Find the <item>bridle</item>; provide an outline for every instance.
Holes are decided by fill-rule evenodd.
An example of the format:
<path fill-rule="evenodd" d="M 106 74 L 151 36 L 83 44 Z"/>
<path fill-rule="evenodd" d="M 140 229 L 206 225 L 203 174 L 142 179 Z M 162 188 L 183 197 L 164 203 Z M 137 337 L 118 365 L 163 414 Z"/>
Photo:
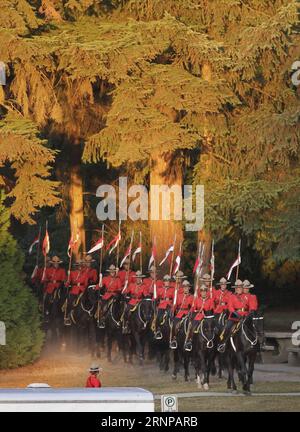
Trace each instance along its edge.
<path fill-rule="evenodd" d="M 203 316 L 205 317 L 201 320 L 200 329 L 201 335 L 206 342 L 206 347 L 209 349 L 213 348 L 214 344 L 213 340 L 214 340 L 215 335 L 213 331 L 213 335 L 211 339 L 207 338 L 204 332 L 203 328 L 204 320 L 207 319 L 213 319 L 214 317 L 214 315 L 210 315 L 208 316 Z"/>

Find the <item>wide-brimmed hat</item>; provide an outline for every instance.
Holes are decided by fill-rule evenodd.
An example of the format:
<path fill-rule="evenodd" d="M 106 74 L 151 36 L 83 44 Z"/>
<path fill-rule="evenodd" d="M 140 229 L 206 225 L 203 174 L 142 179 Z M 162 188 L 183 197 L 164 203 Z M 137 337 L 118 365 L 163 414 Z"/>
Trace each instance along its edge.
<path fill-rule="evenodd" d="M 98 372 L 102 371 L 102 370 L 101 366 L 100 368 L 98 364 L 92 364 L 89 369 L 89 372 Z"/>
<path fill-rule="evenodd" d="M 164 275 L 163 277 L 163 281 L 170 281 L 171 279 L 170 275 Z"/>
<path fill-rule="evenodd" d="M 232 282 L 228 281 L 225 277 L 222 277 L 218 283 L 215 285 L 225 285 L 225 284 L 227 285 L 231 283 Z"/>
<path fill-rule="evenodd" d="M 53 263 L 58 264 L 64 262 L 57 256 L 53 256 L 50 261 L 50 263 Z"/>
<path fill-rule="evenodd" d="M 211 281 L 214 279 L 207 273 L 205 274 L 201 277 L 200 278 L 201 281 Z"/>
<path fill-rule="evenodd" d="M 249 282 L 251 281 L 247 280 L 244 280 L 243 282 L 243 286 L 244 288 L 248 288 L 249 289 L 254 287 L 254 285 Z"/>
<path fill-rule="evenodd" d="M 89 263 L 95 262 L 95 258 L 94 260 L 91 255 L 86 255 L 83 260 L 84 262 Z"/>
<path fill-rule="evenodd" d="M 115 265 L 111 264 L 107 270 L 106 271 L 108 272 L 117 271 L 117 269 Z"/>
<path fill-rule="evenodd" d="M 186 279 L 186 277 L 183 272 L 179 270 L 179 272 L 178 270 L 174 276 L 175 279 Z"/>
<path fill-rule="evenodd" d="M 143 273 L 139 270 L 138 269 L 132 277 L 137 278 L 145 278 L 146 276 L 142 274 Z"/>
<path fill-rule="evenodd" d="M 199 291 L 208 291 L 208 287 L 206 285 L 202 284 L 199 289 L 201 290 Z"/>
<path fill-rule="evenodd" d="M 128 258 L 126 258 L 123 263 L 122 266 L 125 264 L 130 264 L 130 259 Z"/>
<path fill-rule="evenodd" d="M 243 282 L 239 279 L 237 280 L 236 280 L 235 284 L 233 286 L 234 288 L 239 287 L 243 288 Z"/>
<path fill-rule="evenodd" d="M 182 284 L 183 287 L 187 286 L 190 287 L 191 285 L 189 281 L 188 280 L 184 280 Z"/>

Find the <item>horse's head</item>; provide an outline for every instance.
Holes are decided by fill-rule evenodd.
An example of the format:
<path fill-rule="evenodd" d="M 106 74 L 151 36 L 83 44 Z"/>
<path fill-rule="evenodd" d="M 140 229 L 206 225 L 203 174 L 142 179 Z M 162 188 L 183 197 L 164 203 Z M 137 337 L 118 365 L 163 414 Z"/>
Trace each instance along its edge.
<path fill-rule="evenodd" d="M 153 303 L 151 298 L 146 297 L 141 301 L 140 308 L 142 317 L 144 321 L 148 323 L 149 322 L 152 320 L 154 311 Z"/>
<path fill-rule="evenodd" d="M 255 329 L 260 343 L 261 345 L 264 339 L 264 318 L 263 309 L 259 309 L 256 314 L 255 312 L 252 317 L 253 326 Z"/>
<path fill-rule="evenodd" d="M 205 330 L 204 330 L 208 339 L 212 339 L 214 337 L 216 325 L 215 318 L 213 311 L 214 310 L 207 310 L 209 311 L 204 311 L 203 326 Z"/>
<path fill-rule="evenodd" d="M 98 290 L 94 289 L 96 288 L 96 285 L 89 285 L 86 291 L 86 297 L 88 301 L 91 305 L 93 305 L 97 302 L 99 295 Z"/>

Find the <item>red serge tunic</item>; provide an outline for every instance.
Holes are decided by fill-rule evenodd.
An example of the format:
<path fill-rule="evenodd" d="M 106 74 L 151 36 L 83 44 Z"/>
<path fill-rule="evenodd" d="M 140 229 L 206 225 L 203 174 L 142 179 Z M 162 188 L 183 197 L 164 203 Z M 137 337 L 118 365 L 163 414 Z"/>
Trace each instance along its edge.
<path fill-rule="evenodd" d="M 247 316 L 249 312 L 249 303 L 247 298 L 242 294 L 232 294 L 229 299 L 228 305 L 228 309 L 230 313 L 229 319 L 234 319 L 234 317 L 232 317 L 232 313 L 235 312 L 242 316 Z"/>
<path fill-rule="evenodd" d="M 171 306 L 172 306 L 173 301 L 174 297 L 174 287 L 170 287 L 166 288 L 164 286 L 158 289 L 158 298 L 159 302 L 158 309 L 164 309 L 164 310 Z"/>
<path fill-rule="evenodd" d="M 105 293 L 102 297 L 103 300 L 109 300 L 113 295 L 114 297 L 117 293 L 121 292 L 122 288 L 121 281 L 119 277 L 105 276 L 102 281 L 102 284 L 105 289 Z"/>
<path fill-rule="evenodd" d="M 67 278 L 65 269 L 64 268 L 60 268 L 48 267 L 50 268 L 46 268 L 43 282 L 44 284 L 44 292 L 51 294 L 63 283 L 65 282 Z"/>
<path fill-rule="evenodd" d="M 153 297 L 154 293 L 154 279 L 150 278 L 146 278 L 145 280 L 144 278 L 144 285 L 146 286 L 147 292 L 146 296 Z M 163 287 L 163 282 L 160 280 L 156 280 L 156 291 L 158 295 L 159 290 Z"/>
<path fill-rule="evenodd" d="M 88 281 L 87 276 L 85 273 L 80 270 L 71 270 L 70 275 L 69 282 L 71 287 L 70 294 L 78 295 L 79 294 L 83 292 L 84 292 L 88 285 Z"/>
<path fill-rule="evenodd" d="M 193 296 L 189 294 L 183 294 L 179 293 L 177 299 L 176 303 L 175 308 L 177 311 L 176 318 L 181 318 L 186 315 L 187 315 L 192 305 L 193 301 Z"/>
<path fill-rule="evenodd" d="M 124 292 L 125 293 L 129 295 L 131 297 L 129 302 L 127 303 L 134 306 L 135 305 L 144 297 L 147 296 L 147 287 L 143 282 L 140 286 L 136 283 L 130 283 Z"/>
<path fill-rule="evenodd" d="M 86 384 L 86 388 L 100 388 L 102 386 L 100 380 L 94 375 L 90 375 L 87 379 Z"/>
<path fill-rule="evenodd" d="M 228 304 L 229 300 L 232 295 L 232 294 L 230 291 L 226 290 L 222 291 L 221 289 L 217 290 L 216 290 L 214 294 L 214 302 L 215 306 L 214 310 L 216 314 L 220 314 L 228 309 Z"/>
<path fill-rule="evenodd" d="M 122 288 L 123 287 L 124 287 L 126 279 L 126 274 L 127 274 L 126 270 L 120 270 L 119 272 L 118 270 L 118 275 L 117 275 L 121 281 Z M 135 272 L 130 270 L 129 272 L 128 281 L 128 286 L 131 283 L 135 282 Z"/>
<path fill-rule="evenodd" d="M 88 279 L 88 283 L 89 285 L 93 285 L 97 283 L 98 279 L 97 270 L 93 268 L 85 268 L 81 271 L 86 274 Z"/>
<path fill-rule="evenodd" d="M 248 303 L 249 307 L 249 311 L 257 311 L 258 307 L 258 303 L 256 295 L 252 294 L 248 293 L 250 294 L 243 294 L 241 295 L 245 298 Z"/>
<path fill-rule="evenodd" d="M 204 299 L 201 297 L 197 297 L 195 300 L 194 305 L 191 310 L 193 312 L 197 312 L 196 317 L 195 315 L 194 320 L 199 321 L 203 319 L 204 317 L 204 311 L 208 311 L 210 310 L 214 311 L 214 301 L 213 299 L 209 297 Z"/>

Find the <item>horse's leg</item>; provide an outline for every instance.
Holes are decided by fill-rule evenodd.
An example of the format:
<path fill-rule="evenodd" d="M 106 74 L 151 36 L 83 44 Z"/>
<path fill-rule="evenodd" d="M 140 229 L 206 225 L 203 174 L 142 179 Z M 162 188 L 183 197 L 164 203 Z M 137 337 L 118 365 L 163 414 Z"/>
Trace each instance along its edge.
<path fill-rule="evenodd" d="M 249 391 L 247 384 L 247 370 L 244 356 L 242 352 L 238 351 L 236 354 L 236 356 L 238 364 L 240 376 L 242 383 L 244 392 L 246 393 L 250 392 Z"/>
<path fill-rule="evenodd" d="M 237 391 L 236 382 L 235 384 L 234 375 L 234 354 L 227 353 L 226 356 L 226 360 L 228 372 L 228 376 L 227 385 L 228 390 L 230 390 L 234 393 L 238 392 Z"/>
<path fill-rule="evenodd" d="M 184 369 L 184 373 L 185 381 L 188 382 L 190 377 L 189 374 L 189 366 L 190 358 L 189 353 L 185 352 L 183 354 Z"/>
<path fill-rule="evenodd" d="M 174 364 L 173 368 L 172 379 L 177 379 L 178 368 L 179 358 L 178 350 L 176 348 L 174 351 L 173 349 Z"/>
<path fill-rule="evenodd" d="M 139 364 L 142 365 L 143 365 L 143 346 L 141 340 L 140 333 L 139 335 L 138 331 L 133 331 L 133 335 L 135 340 L 137 349 L 137 353 L 139 360 Z"/>
<path fill-rule="evenodd" d="M 248 357 L 249 365 L 248 363 L 247 380 L 247 391 L 250 392 L 251 390 L 250 385 L 253 384 L 253 376 L 255 360 L 256 360 L 257 351 L 253 350 L 249 353 Z"/>

